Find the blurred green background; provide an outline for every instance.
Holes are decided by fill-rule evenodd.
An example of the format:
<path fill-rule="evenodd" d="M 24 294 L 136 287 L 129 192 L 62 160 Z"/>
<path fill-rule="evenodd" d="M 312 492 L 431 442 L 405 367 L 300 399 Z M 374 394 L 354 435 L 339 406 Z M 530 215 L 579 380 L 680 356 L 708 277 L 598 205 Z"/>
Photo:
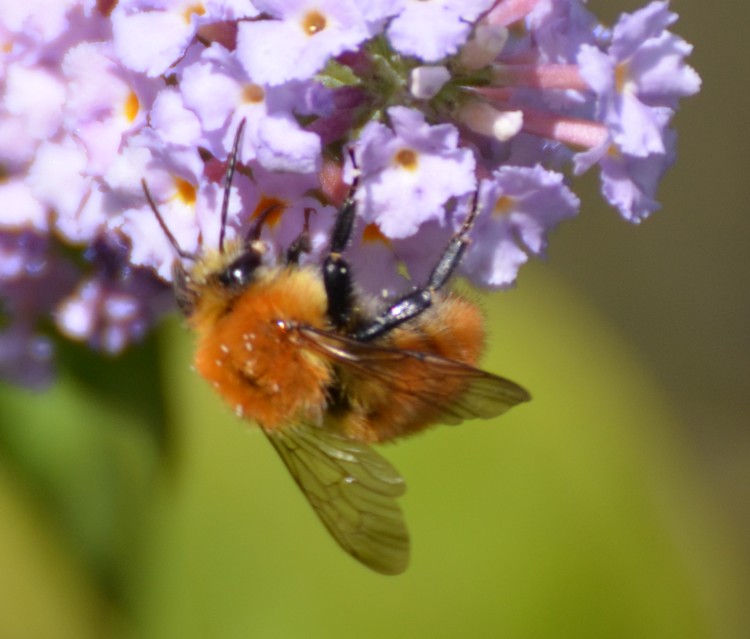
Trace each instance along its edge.
<path fill-rule="evenodd" d="M 659 194 L 665 208 L 639 227 L 629 226 L 599 201 L 595 176 L 582 180 L 583 213 L 552 236 L 549 261 L 524 268 L 517 289 L 484 300 L 493 339 L 484 367 L 520 382 L 533 392 L 534 401 L 495 422 L 441 428 L 383 451 L 405 477 L 410 488 L 403 502 L 413 539 L 413 562 L 405 575 L 391 579 L 368 572 L 340 551 L 327 535 L 260 433 L 239 423 L 190 369 L 191 339 L 175 319 L 120 361 L 101 360 L 73 347 L 63 354 L 66 367 L 54 389 L 42 395 L 0 387 L 0 638 L 343 637 L 750 637 L 750 409 L 749 269 L 745 265 L 750 234 L 748 160 L 747 24 L 750 8 L 683 0 L 671 3 L 681 17 L 674 30 L 696 46 L 690 62 L 704 77 L 704 90 L 679 113 L 680 153 Z M 616 3 L 598 2 L 593 7 L 614 16 Z M 636 8 L 637 2 L 617 2 L 616 10 Z"/>

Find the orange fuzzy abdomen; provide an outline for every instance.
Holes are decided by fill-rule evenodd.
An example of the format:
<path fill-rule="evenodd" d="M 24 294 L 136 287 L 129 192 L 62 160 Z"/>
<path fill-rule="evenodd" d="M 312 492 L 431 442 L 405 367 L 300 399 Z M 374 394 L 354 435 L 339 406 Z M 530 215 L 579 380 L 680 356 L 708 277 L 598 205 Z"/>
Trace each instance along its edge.
<path fill-rule="evenodd" d="M 379 381 L 377 374 L 352 381 L 349 391 L 356 400 L 356 407 L 343 420 L 341 427 L 350 436 L 363 441 L 383 442 L 414 434 L 438 422 L 442 411 L 458 400 L 466 389 L 466 385 L 459 375 L 442 375 L 439 367 L 427 365 L 418 358 L 406 357 L 393 362 L 392 370 L 378 372 L 387 375 L 393 384 L 387 388 Z M 441 300 L 408 328 L 393 330 L 388 346 L 397 350 L 418 352 L 437 356 L 474 367 L 480 358 L 484 345 L 483 319 L 478 308 L 463 298 L 451 296 Z"/>
<path fill-rule="evenodd" d="M 321 284 L 312 274 L 302 270 L 280 271 L 275 277 L 253 284 L 231 303 L 231 307 L 221 314 L 210 313 L 201 322 L 200 309 L 194 324 L 200 336 L 195 358 L 196 369 L 240 416 L 257 422 L 264 428 L 270 430 L 302 421 L 315 423 L 320 421 L 326 406 L 326 388 L 331 382 L 333 373 L 327 362 L 298 343 L 296 334 L 285 329 L 283 323 L 298 323 L 321 328 L 325 326 L 325 294 Z"/>

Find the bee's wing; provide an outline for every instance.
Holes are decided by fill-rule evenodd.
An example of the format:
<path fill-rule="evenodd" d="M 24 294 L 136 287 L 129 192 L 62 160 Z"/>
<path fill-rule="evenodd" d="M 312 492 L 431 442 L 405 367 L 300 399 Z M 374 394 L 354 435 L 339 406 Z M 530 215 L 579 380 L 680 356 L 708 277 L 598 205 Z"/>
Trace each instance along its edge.
<path fill-rule="evenodd" d="M 331 332 L 309 327 L 301 327 L 300 331 L 308 340 L 311 346 L 320 350 L 344 367 L 358 375 L 377 381 L 390 391 L 391 400 L 398 403 L 401 399 L 420 406 L 423 415 L 431 415 L 435 422 L 455 425 L 466 419 L 496 417 L 516 405 L 530 400 L 531 396 L 525 389 L 514 382 L 463 363 L 420 351 L 404 350 L 355 340 Z M 423 385 L 416 391 L 409 389 L 400 373 L 403 366 L 407 364 L 418 371 L 415 376 L 430 378 L 440 382 L 428 387 Z M 448 402 L 442 389 L 455 386 L 461 388 L 460 393 Z"/>
<path fill-rule="evenodd" d="M 433 375 L 455 376 L 465 380 L 466 386 L 459 397 L 451 403 L 442 406 L 438 419 L 442 423 L 454 425 L 464 420 L 477 418 L 488 419 L 502 414 L 517 404 L 530 401 L 531 395 L 522 387 L 507 379 L 461 363 L 432 356 L 425 356 L 426 364 Z"/>
<path fill-rule="evenodd" d="M 405 571 L 409 556 L 409 537 L 401 510 L 396 500 L 405 490 L 404 481 L 397 471 L 382 457 L 367 445 L 312 425 L 303 425 L 292 429 L 264 431 L 313 508 L 334 538 L 346 552 L 375 571 L 386 574 L 397 574 Z"/>

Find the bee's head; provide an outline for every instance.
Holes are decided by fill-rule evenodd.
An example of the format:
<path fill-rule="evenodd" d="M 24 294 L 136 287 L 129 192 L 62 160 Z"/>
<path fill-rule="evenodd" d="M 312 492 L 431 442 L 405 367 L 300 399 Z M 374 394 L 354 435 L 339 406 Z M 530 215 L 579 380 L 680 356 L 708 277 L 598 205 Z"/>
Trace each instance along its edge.
<path fill-rule="evenodd" d="M 196 259 L 190 268 L 186 268 L 184 260 L 176 260 L 173 269 L 173 285 L 178 306 L 186 317 L 193 315 L 199 305 L 221 306 L 228 304 L 255 282 L 259 274 L 269 259 L 269 251 L 265 243 L 257 240 L 247 242 L 236 240 L 227 242 L 221 250 L 207 252 Z"/>
<path fill-rule="evenodd" d="M 216 278 L 220 286 L 228 290 L 241 290 L 247 287 L 253 279 L 258 268 L 261 265 L 264 252 L 258 248 L 251 246 L 234 258 L 221 270 L 217 273 Z"/>

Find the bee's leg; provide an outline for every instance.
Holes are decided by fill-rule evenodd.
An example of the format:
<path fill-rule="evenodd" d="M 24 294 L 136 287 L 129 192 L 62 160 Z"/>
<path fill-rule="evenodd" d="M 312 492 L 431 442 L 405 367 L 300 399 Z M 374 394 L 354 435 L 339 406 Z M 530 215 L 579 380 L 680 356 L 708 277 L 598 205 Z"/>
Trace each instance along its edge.
<path fill-rule="evenodd" d="M 474 196 L 471 210 L 460 230 L 452 238 L 432 272 L 426 285 L 402 297 L 382 313 L 358 329 L 353 336 L 356 340 L 369 341 L 386 333 L 412 318 L 416 317 L 425 311 L 432 305 L 435 292 L 445 285 L 459 264 L 466 248 L 470 244 L 469 234 L 477 214 L 478 191 Z"/>
<path fill-rule="evenodd" d="M 309 253 L 311 249 L 309 227 L 309 220 L 311 215 L 316 212 L 314 208 L 305 208 L 304 213 L 304 220 L 303 229 L 297 237 L 289 246 L 286 253 L 286 260 L 287 264 L 298 264 L 300 256 L 304 253 Z"/>
<path fill-rule="evenodd" d="M 323 274 L 328 303 L 327 314 L 332 323 L 339 328 L 343 328 L 351 324 L 354 307 L 354 288 L 351 270 L 348 264 L 342 255 L 351 237 L 356 213 L 356 204 L 354 198 L 359 181 L 359 174 L 356 169 L 349 193 L 338 214 L 332 231 L 330 248 L 323 265 Z"/>
<path fill-rule="evenodd" d="M 261 211 L 257 217 L 254 224 L 249 230 L 244 241 L 248 244 L 258 241 L 260 239 L 263 228 L 270 216 L 278 211 L 283 211 L 283 206 L 276 202 L 274 202 Z"/>

